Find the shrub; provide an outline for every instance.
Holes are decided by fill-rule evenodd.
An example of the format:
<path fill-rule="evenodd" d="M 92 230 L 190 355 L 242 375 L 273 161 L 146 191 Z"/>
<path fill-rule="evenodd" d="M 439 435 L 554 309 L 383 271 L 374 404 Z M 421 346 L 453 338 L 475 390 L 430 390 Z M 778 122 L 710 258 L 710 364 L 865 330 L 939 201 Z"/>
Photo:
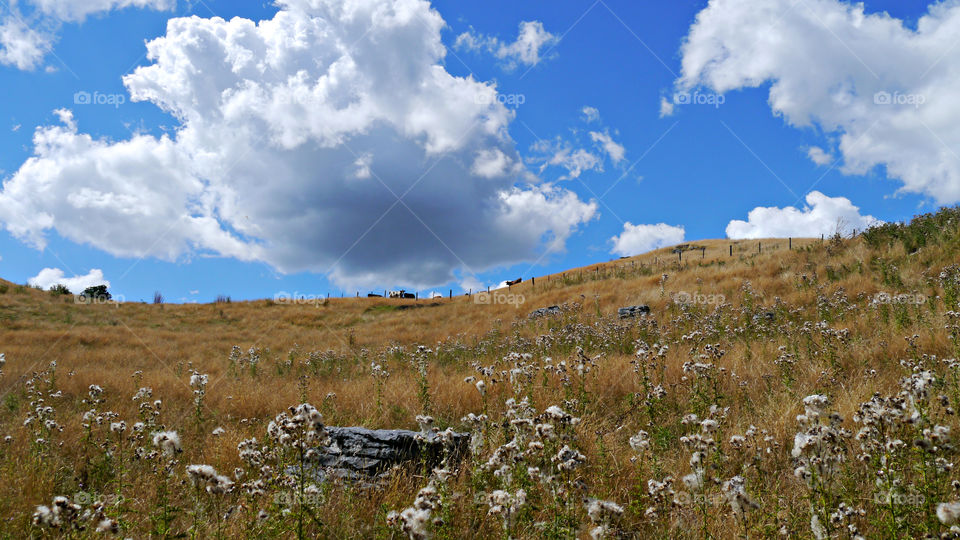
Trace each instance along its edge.
<path fill-rule="evenodd" d="M 49 291 L 53 296 L 66 295 L 68 296 L 73 294 L 65 285 L 61 284 L 56 284 L 50 287 Z"/>

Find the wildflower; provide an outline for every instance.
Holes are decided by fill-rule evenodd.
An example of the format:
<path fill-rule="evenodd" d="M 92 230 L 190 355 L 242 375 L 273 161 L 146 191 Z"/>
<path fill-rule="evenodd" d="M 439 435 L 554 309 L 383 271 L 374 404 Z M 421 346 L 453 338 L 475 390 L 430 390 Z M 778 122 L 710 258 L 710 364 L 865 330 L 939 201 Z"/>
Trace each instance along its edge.
<path fill-rule="evenodd" d="M 823 540 L 827 537 L 827 533 L 825 528 L 821 523 L 819 518 L 817 514 L 813 512 L 810 524 L 812 533 L 817 540 Z"/>
<path fill-rule="evenodd" d="M 649 434 L 645 431 L 641 430 L 634 436 L 629 439 L 629 443 L 634 452 L 641 453 L 650 448 Z"/>
<path fill-rule="evenodd" d="M 392 525 L 400 525 L 403 532 L 405 532 L 411 540 L 424 540 L 429 538 L 429 525 L 433 520 L 433 513 L 440 509 L 441 500 L 436 485 L 437 478 L 431 478 L 430 482 L 420 490 L 412 506 L 407 508 L 400 513 L 392 512 L 387 516 L 387 524 Z"/>
<path fill-rule="evenodd" d="M 110 431 L 114 433 L 122 434 L 126 430 L 126 426 L 125 422 L 121 421 L 119 422 L 115 422 L 110 424 Z"/>
<path fill-rule="evenodd" d="M 740 515 L 750 508 L 760 508 L 754 501 L 750 499 L 745 490 L 745 483 L 743 477 L 738 475 L 723 483 L 722 486 L 722 492 L 724 497 L 730 506 L 734 514 Z"/>
<path fill-rule="evenodd" d="M 71 502 L 67 497 L 58 496 L 54 497 L 50 507 L 43 505 L 37 506 L 32 518 L 34 524 L 41 527 L 58 528 L 64 525 L 72 526 L 78 530 L 83 528 L 79 522 L 81 507 Z"/>
<path fill-rule="evenodd" d="M 581 420 L 565 412 L 558 406 L 554 405 L 549 407 L 545 410 L 544 415 L 549 418 L 562 424 L 577 425 Z"/>
<path fill-rule="evenodd" d="M 310 448 L 309 453 L 313 451 L 313 447 L 326 445 L 330 440 L 323 422 L 322 414 L 314 407 L 308 403 L 304 403 L 296 407 L 289 407 L 289 413 L 281 413 L 268 425 L 267 432 L 277 443 L 284 446 L 301 449 Z"/>
<path fill-rule="evenodd" d="M 96 528 L 96 532 L 102 533 L 106 533 L 117 534 L 119 531 L 119 527 L 118 523 L 114 520 L 107 518 L 105 518 L 100 520 L 97 524 Z"/>
<path fill-rule="evenodd" d="M 477 389 L 481 396 L 484 396 L 486 391 L 486 385 L 485 383 L 482 379 L 477 381 L 475 385 Z"/>
<path fill-rule="evenodd" d="M 416 421 L 420 429 L 420 432 L 424 437 L 428 437 L 432 435 L 432 427 L 435 421 L 434 417 L 427 415 L 416 415 Z"/>
<path fill-rule="evenodd" d="M 36 511 L 34 512 L 32 520 L 34 524 L 38 526 L 54 528 L 59 527 L 60 523 L 59 519 L 50 508 L 44 505 L 36 506 Z"/>
<path fill-rule="evenodd" d="M 155 433 L 153 437 L 153 445 L 161 449 L 162 452 L 168 457 L 172 457 L 174 454 L 182 451 L 179 435 L 174 431 L 164 431 Z"/>
<path fill-rule="evenodd" d="M 595 540 L 605 538 L 611 527 L 614 520 L 620 517 L 624 512 L 624 508 L 614 502 L 595 499 L 591 499 L 586 502 L 586 507 L 588 515 L 591 521 L 596 527 L 590 531 L 591 538 Z"/>
<path fill-rule="evenodd" d="M 936 514 L 939 520 L 945 525 L 951 526 L 957 524 L 960 519 L 960 502 L 951 502 L 947 503 L 939 503 L 936 510 Z"/>
<path fill-rule="evenodd" d="M 212 435 L 216 437 L 221 435 L 226 432 L 225 431 L 223 427 L 217 427 L 212 431 Z"/>
<path fill-rule="evenodd" d="M 195 487 L 205 487 L 206 491 L 211 494 L 223 494 L 231 491 L 233 486 L 233 482 L 230 478 L 223 475 L 219 475 L 213 467 L 209 465 L 191 465 L 186 468 L 187 475 Z"/>
<path fill-rule="evenodd" d="M 523 489 L 518 489 L 514 494 L 504 490 L 495 490 L 487 496 L 487 502 L 489 506 L 488 514 L 501 516 L 503 523 L 504 530 L 509 531 L 515 521 L 517 512 L 526 502 L 526 491 Z"/>
<path fill-rule="evenodd" d="M 700 490 L 703 486 L 703 482 L 702 473 L 695 472 L 687 475 L 682 478 L 682 480 L 689 490 L 696 492 Z"/>
<path fill-rule="evenodd" d="M 559 470 L 564 471 L 570 471 L 578 467 L 586 461 L 586 457 L 578 451 L 571 448 L 567 445 L 564 446 L 552 460 L 556 463 Z"/>

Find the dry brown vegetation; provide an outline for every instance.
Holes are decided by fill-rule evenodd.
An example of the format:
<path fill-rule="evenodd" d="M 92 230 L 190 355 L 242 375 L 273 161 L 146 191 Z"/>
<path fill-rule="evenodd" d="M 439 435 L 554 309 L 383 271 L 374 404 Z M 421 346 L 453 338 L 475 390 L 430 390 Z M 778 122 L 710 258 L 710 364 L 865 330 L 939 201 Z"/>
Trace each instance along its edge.
<path fill-rule="evenodd" d="M 36 508 L 61 494 L 115 522 L 124 536 L 403 537 L 402 525 L 388 525 L 388 513 L 410 507 L 431 471 L 406 471 L 371 489 L 349 484 L 317 486 L 322 496 L 291 505 L 274 494 L 290 488 L 275 482 L 263 495 L 245 493 L 239 480 L 223 495 L 193 489 L 184 468 L 207 463 L 223 474 L 245 467 L 247 480 L 260 474 L 238 457 L 237 443 L 252 437 L 269 446 L 267 424 L 290 406 L 309 401 L 323 414 L 325 424 L 416 429 L 416 415 L 432 414 L 438 427 L 469 431 L 466 414 L 486 412 L 484 444 L 445 479 L 430 482 L 439 492 L 425 529 L 435 537 L 633 537 L 902 536 L 940 535 L 948 530 L 935 515 L 936 504 L 953 500 L 955 450 L 952 435 L 934 441 L 936 451 L 913 445 L 935 426 L 958 427 L 952 409 L 960 406 L 956 366 L 943 360 L 958 357 L 953 279 L 958 279 L 956 224 L 936 241 L 918 247 L 895 238 L 839 240 L 768 240 L 733 243 L 722 240 L 693 242 L 681 261 L 671 248 L 521 283 L 500 293 L 523 295 L 523 305 L 482 305 L 465 296 L 432 300 L 340 299 L 304 304 L 262 301 L 196 305 L 79 305 L 71 298 L 6 283 L 0 289 L 0 352 L 5 354 L 0 397 L 0 475 L 0 533 L 5 537 L 95 535 L 95 523 L 83 531 L 31 525 Z M 920 421 L 893 424 L 881 436 L 904 441 L 905 447 L 869 453 L 853 435 L 861 428 L 853 415 L 876 392 L 897 397 L 905 377 L 927 372 L 933 375 Z M 152 434 L 161 429 L 178 431 L 184 450 L 172 460 L 153 450 Z M 504 464 L 490 460 L 497 448 L 515 438 L 544 445 Z M 796 433 L 815 432 L 831 441 L 816 456 L 792 455 Z M 146 433 L 136 434 L 131 426 L 146 415 L 139 403 L 163 400 Z M 551 458 L 565 445 L 583 454 L 585 462 L 567 470 Z M 615 317 L 618 306 L 649 304 L 650 317 L 621 321 Z M 516 419 L 555 424 L 556 438 L 527 433 Z M 508 518 L 489 497 L 499 490 L 500 497 L 525 492 Z M 208 375 L 201 405 L 196 407 L 192 372 Z M 561 315 L 527 319 L 531 309 L 563 304 Z M 921 303 L 888 302 L 877 293 L 923 295 Z M 580 421 L 572 424 L 543 414 L 554 405 Z M 700 443 L 704 457 L 699 473 L 690 459 Z M 391 373 L 380 383 L 371 373 L 373 363 Z M 152 389 L 150 400 L 131 399 L 142 386 Z M 812 481 L 794 473 L 802 466 L 818 472 Z M 466 377 L 484 379 L 487 391 L 482 395 Z M 825 395 L 830 404 L 803 403 L 810 395 Z M 682 477 L 699 474 L 700 487 L 685 485 Z M 110 422 L 126 421 L 124 433 L 110 432 Z M 82 419 L 94 407 L 104 424 Z M 594 499 L 616 503 L 617 507 L 592 507 Z M 91 404 L 90 385 L 105 391 Z M 426 379 L 420 380 L 417 361 L 426 365 Z M 541 471 L 546 480 L 526 471 L 534 465 Z M 44 418 L 56 421 L 52 430 L 41 426 Z M 252 347 L 260 360 L 246 363 Z M 730 437 L 753 433 L 740 444 Z M 38 404 L 54 411 L 36 415 Z M 522 412 L 523 397 L 534 411 Z M 827 419 L 836 410 L 843 422 Z"/>

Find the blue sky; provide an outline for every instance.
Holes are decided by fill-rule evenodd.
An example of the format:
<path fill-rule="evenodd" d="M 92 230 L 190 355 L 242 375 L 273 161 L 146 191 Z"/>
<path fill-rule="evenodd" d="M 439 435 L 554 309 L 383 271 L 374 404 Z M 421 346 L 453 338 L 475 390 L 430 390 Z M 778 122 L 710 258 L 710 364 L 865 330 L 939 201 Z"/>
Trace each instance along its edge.
<path fill-rule="evenodd" d="M 417 10 L 407 32 L 356 31 L 373 23 L 362 8 L 352 24 L 336 18 L 341 1 L 288 0 L 282 7 L 294 22 L 321 19 L 343 31 L 339 39 L 373 40 L 411 61 L 402 67 L 423 77 L 420 48 L 435 29 L 447 51 L 435 63 L 468 91 L 495 87 L 504 134 L 471 135 L 450 143 L 448 150 L 410 157 L 451 131 L 439 124 L 465 112 L 451 96 L 449 114 L 410 113 L 389 129 L 383 127 L 395 110 L 420 106 L 451 89 L 440 84 L 429 93 L 413 81 L 396 84 L 396 104 L 388 91 L 374 89 L 369 124 L 339 132 L 335 142 L 323 138 L 341 117 L 312 116 L 257 120 L 252 131 L 269 126 L 299 139 L 237 142 L 237 148 L 255 148 L 257 158 L 298 162 L 287 174 L 311 178 L 272 177 L 272 167 L 257 171 L 246 150 L 218 150 L 219 116 L 204 109 L 221 95 L 183 96 L 176 83 L 196 77 L 187 92 L 206 92 L 225 50 L 177 33 L 159 47 L 170 56 L 150 59 L 144 43 L 167 35 L 167 21 L 179 17 L 272 20 L 281 8 L 268 2 L 144 0 L 139 7 L 107 2 L 113 9 L 81 14 L 69 11 L 72 0 L 57 0 L 66 11 L 51 14 L 24 2 L 14 12 L 0 7 L 3 24 L 37 29 L 43 54 L 14 54 L 12 37 L 0 57 L 0 168 L 4 186 L 0 199 L 0 277 L 23 284 L 47 268 L 71 278 L 99 270 L 114 292 L 129 300 L 150 300 L 157 290 L 171 302 L 210 301 L 220 293 L 239 299 L 272 297 L 282 291 L 307 295 L 353 293 L 404 287 L 443 292 L 568 269 L 682 240 L 761 236 L 815 236 L 834 229 L 839 216 L 852 228 L 876 220 L 898 221 L 958 200 L 958 110 L 937 97 L 952 88 L 960 52 L 933 27 L 958 28 L 955 3 L 865 1 L 866 24 L 856 25 L 857 7 L 835 0 L 637 2 L 624 0 L 551 2 L 439 1 L 402 9 Z M 333 92 L 325 100 L 356 99 L 362 85 L 396 66 L 381 65 L 375 46 L 361 43 L 350 57 L 359 76 L 346 98 Z M 165 188 L 170 179 L 151 170 L 165 136 L 183 155 L 186 197 Z M 306 72 L 306 89 L 328 70 L 335 45 L 319 41 L 318 50 L 294 48 L 316 65 Z M 486 177 L 461 160 L 490 151 L 509 156 L 511 166 Z M 410 187 L 411 201 L 388 207 L 395 217 L 376 222 L 384 208 L 363 201 L 387 187 L 398 194 Z M 56 149 L 38 157 L 34 130 L 75 124 L 57 135 Z M 343 180 L 334 164 L 368 157 L 371 172 Z M 76 138 L 88 136 L 103 145 L 103 160 L 92 159 Z M 120 196 L 138 185 L 159 191 L 145 203 Z M 188 123 L 209 140 L 194 147 L 180 131 Z M 497 196 L 517 188 L 514 207 L 495 209 Z M 204 169 L 209 155 L 241 167 Z M 875 100 L 878 90 L 904 102 L 886 108 Z M 173 60 L 180 49 L 191 47 L 189 70 Z M 144 138 L 145 150 L 115 146 L 135 137 Z M 161 69 L 124 82 L 137 68 L 161 65 Z M 188 226 L 172 223 L 179 211 L 198 218 Z M 243 125 L 246 102 L 236 102 L 241 112 L 228 131 Z M 537 238 L 516 239 L 516 231 L 528 225 Z M 579 175 L 567 159 L 582 149 Z M 470 198 L 493 206 L 473 213 Z M 132 186 L 118 187 L 128 175 L 142 175 Z M 526 195 L 545 197 L 534 209 Z M 181 100 L 183 105 L 163 107 L 163 99 Z M 917 33 L 918 22 L 930 9 L 926 26 Z M 429 174 L 423 185 L 408 181 Z"/>

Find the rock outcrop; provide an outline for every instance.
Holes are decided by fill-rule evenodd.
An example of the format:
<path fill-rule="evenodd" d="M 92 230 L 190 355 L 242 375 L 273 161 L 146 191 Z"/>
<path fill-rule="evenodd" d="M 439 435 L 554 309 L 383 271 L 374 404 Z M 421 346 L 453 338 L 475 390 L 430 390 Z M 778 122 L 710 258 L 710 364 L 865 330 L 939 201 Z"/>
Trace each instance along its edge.
<path fill-rule="evenodd" d="M 633 306 L 622 307 L 618 309 L 618 315 L 620 319 L 632 318 L 651 313 L 648 305 L 635 305 Z"/>
<path fill-rule="evenodd" d="M 427 437 L 420 433 L 408 430 L 373 430 L 360 427 L 327 427 L 326 429 L 331 440 L 327 446 L 321 449 L 319 458 L 310 465 L 311 472 L 321 481 L 327 478 L 366 481 L 373 480 L 395 466 L 425 467 L 430 468 L 439 465 L 445 455 L 454 460 L 461 458 L 468 450 L 470 433 L 454 433 L 448 448 L 444 448 L 444 443 L 438 435 L 432 433 Z"/>

